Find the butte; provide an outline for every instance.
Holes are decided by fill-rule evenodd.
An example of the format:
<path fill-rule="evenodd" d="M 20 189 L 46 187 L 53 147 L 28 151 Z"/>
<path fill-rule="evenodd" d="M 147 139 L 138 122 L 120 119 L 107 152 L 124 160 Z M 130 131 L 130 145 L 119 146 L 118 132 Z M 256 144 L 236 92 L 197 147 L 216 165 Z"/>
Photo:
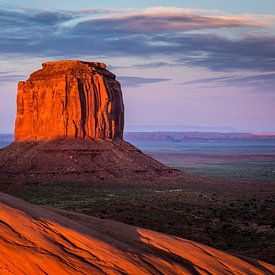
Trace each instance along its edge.
<path fill-rule="evenodd" d="M 154 180 L 163 177 L 172 177 L 177 176 L 181 173 L 169 168 L 148 156 L 132 145 L 123 140 L 124 114 L 124 106 L 120 82 L 116 81 L 116 76 L 106 69 L 106 65 L 102 63 L 73 60 L 60 61 L 43 63 L 41 69 L 31 74 L 28 80 L 18 82 L 17 113 L 15 127 L 15 142 L 0 151 L 0 182 L 9 184 L 14 182 L 25 183 L 35 183 L 57 181 L 123 180 Z"/>

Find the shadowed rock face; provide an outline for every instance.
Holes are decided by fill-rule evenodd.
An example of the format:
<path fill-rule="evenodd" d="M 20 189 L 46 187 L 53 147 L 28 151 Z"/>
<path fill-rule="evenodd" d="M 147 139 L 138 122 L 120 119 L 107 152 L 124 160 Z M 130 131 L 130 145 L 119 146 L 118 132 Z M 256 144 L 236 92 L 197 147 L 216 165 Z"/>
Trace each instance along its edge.
<path fill-rule="evenodd" d="M 24 82 L 19 82 L 18 88 L 17 105 L 17 113 L 15 131 L 15 139 L 20 141 L 33 140 L 42 140 L 69 137 L 72 138 L 83 138 L 87 137 L 107 139 L 123 138 L 124 110 L 121 90 L 119 82 L 115 80 L 115 76 L 106 69 L 106 65 L 102 63 L 75 61 L 66 61 L 48 62 L 42 64 L 43 68 L 31 74 L 29 79 Z"/>

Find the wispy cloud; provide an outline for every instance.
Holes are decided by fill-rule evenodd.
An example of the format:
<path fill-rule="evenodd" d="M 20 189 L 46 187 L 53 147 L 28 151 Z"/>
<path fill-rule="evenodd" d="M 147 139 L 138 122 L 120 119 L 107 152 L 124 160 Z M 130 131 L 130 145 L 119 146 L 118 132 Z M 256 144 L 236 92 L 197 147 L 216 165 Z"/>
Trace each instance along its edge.
<path fill-rule="evenodd" d="M 1 31 L 3 33 L 8 33 L 14 29 L 16 30 L 21 28 L 22 29 L 26 28 L 27 29 L 35 29 L 41 26 L 45 27 L 50 26 L 57 26 L 61 23 L 73 19 L 76 15 L 70 12 L 56 11 L 29 10 L 25 9 L 7 9 L 0 6 L 0 21 L 2 26 Z"/>
<path fill-rule="evenodd" d="M 214 35 L 199 35 L 197 36 L 192 36 L 186 37 L 188 45 L 183 46 L 183 51 L 189 51 L 192 56 L 191 57 L 184 57 L 178 60 L 178 62 L 187 65 L 206 67 L 211 70 L 218 71 L 232 71 L 240 69 L 245 70 L 275 71 L 275 36 L 259 35 L 246 35 L 241 39 L 234 40 Z M 176 38 L 176 41 L 184 43 L 184 38 Z"/>
<path fill-rule="evenodd" d="M 17 82 L 22 79 L 25 79 L 26 77 L 25 75 L 21 74 L 17 74 L 16 72 L 12 71 L 0 71 L 0 83 L 3 84 L 10 82 Z"/>
<path fill-rule="evenodd" d="M 216 87 L 233 86 L 246 89 L 253 90 L 257 92 L 265 93 L 270 92 L 275 93 L 275 73 L 270 73 L 268 74 L 264 74 L 244 76 L 234 75 L 219 77 L 202 78 L 194 80 L 181 83 L 181 85 L 193 85 L 198 86 L 203 85 L 203 86 L 207 85 Z"/>
<path fill-rule="evenodd" d="M 118 79 L 121 83 L 123 87 L 137 87 L 143 85 L 155 83 L 166 82 L 170 80 L 171 79 L 163 78 L 154 78 L 138 77 L 124 76 L 120 76 Z"/>
<path fill-rule="evenodd" d="M 99 32 L 103 34 L 109 34 L 110 32 L 118 34 L 158 34 L 172 32 L 196 30 L 213 29 L 228 27 L 262 27 L 261 23 L 255 19 L 244 16 L 230 16 L 204 15 L 188 10 L 176 8 L 152 8 L 141 12 L 134 12 L 129 15 L 108 17 L 88 20 L 77 24 L 74 29 L 76 32 L 87 33 L 94 31 L 97 33 Z"/>

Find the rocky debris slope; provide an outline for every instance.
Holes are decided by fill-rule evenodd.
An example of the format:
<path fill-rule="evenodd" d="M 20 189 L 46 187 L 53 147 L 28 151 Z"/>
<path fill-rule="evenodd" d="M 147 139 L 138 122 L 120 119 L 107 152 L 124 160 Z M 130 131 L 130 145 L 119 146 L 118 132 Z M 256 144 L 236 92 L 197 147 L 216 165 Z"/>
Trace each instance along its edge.
<path fill-rule="evenodd" d="M 110 141 L 99 139 L 95 140 L 89 139 L 73 139 L 66 138 L 54 140 L 27 142 L 15 142 L 0 151 L 0 183 L 9 184 L 17 182 L 22 184 L 46 182 L 86 182 L 94 180 L 120 180 L 130 182 L 145 180 L 155 181 L 161 178 L 174 177 L 174 176 L 181 177 L 181 173 L 165 166 L 152 158 L 144 154 L 134 146 L 120 139 Z"/>
<path fill-rule="evenodd" d="M 35 206 L 0 192 L 0 274 L 7 274 L 127 274 L 266 274 L 274 274 L 275 267 L 259 260 L 238 257 L 195 242 L 108 220 L 103 220 L 89 216 L 57 209 Z"/>
<path fill-rule="evenodd" d="M 77 180 L 84 181 L 96 179 L 152 179 L 161 176 L 178 176 L 179 173 L 165 166 L 153 159 L 145 155 L 139 150 L 123 140 L 124 106 L 120 85 L 113 74 L 106 69 L 106 65 L 102 63 L 72 60 L 43 63 L 43 69 L 33 72 L 26 82 L 19 82 L 18 88 L 17 109 L 15 132 L 15 142 L 6 148 L 0 150 L 0 183 L 11 183 L 15 182 L 28 183 L 48 181 L 73 181 Z"/>

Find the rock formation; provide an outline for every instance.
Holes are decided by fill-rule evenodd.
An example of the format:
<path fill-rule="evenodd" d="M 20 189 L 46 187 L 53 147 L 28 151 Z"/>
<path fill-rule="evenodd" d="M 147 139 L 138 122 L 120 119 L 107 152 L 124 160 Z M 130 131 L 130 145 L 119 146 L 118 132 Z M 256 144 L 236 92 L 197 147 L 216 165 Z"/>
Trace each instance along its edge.
<path fill-rule="evenodd" d="M 1 274 L 274 274 L 275 267 L 262 261 L 229 254 L 189 240 L 171 236 L 109 220 L 104 220 L 81 214 L 58 209 L 35 206 L 10 196 L 0 193 L 0 268 Z"/>
<path fill-rule="evenodd" d="M 18 88 L 17 105 L 17 112 L 15 132 L 15 140 L 41 140 L 68 137 L 76 137 L 83 138 L 87 137 L 108 139 L 123 138 L 124 109 L 122 95 L 119 82 L 115 80 L 115 76 L 106 69 L 106 65 L 102 63 L 75 61 L 59 61 L 43 63 L 43 69 L 32 73 L 29 79 L 24 82 L 19 82 Z"/>
<path fill-rule="evenodd" d="M 121 89 L 119 82 L 115 80 L 115 76 L 107 70 L 105 64 L 93 62 L 73 61 L 66 61 L 48 62 L 43 64 L 43 68 L 31 74 L 30 78 L 24 82 L 18 82 L 17 113 L 15 131 L 15 142 L 0 151 L 0 182 L 9 183 L 18 182 L 23 183 L 51 181 L 89 181 L 95 179 L 126 179 L 130 180 L 139 179 L 152 179 L 162 176 L 172 176 L 180 174 L 146 155 L 136 148 L 123 140 L 124 109 Z"/>

